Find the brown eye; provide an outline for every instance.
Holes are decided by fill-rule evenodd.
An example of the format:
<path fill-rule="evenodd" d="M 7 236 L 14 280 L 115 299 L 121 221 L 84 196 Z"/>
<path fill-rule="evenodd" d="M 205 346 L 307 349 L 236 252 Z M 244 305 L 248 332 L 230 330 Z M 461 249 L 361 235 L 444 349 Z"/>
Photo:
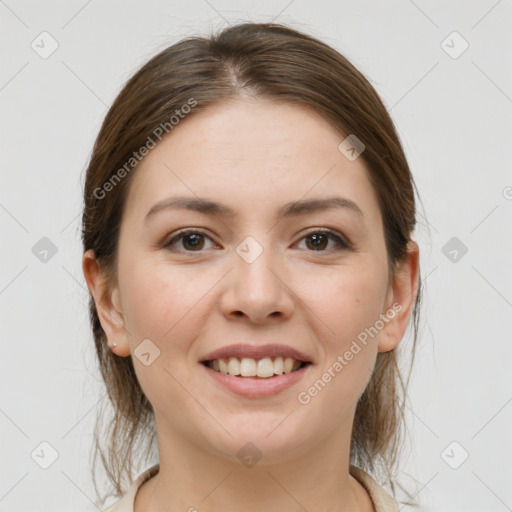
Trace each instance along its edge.
<path fill-rule="evenodd" d="M 306 240 L 306 247 L 309 251 L 318 252 L 327 252 L 345 250 L 350 249 L 350 244 L 340 237 L 337 233 L 326 230 L 318 230 L 310 232 L 300 240 Z M 202 252 L 205 247 L 205 239 L 209 240 L 213 242 L 211 238 L 202 232 L 193 230 L 187 230 L 178 233 L 163 244 L 163 248 L 167 249 L 174 252 Z M 334 242 L 334 247 L 328 248 L 330 240 Z M 176 245 L 181 241 L 181 246 Z"/>
<path fill-rule="evenodd" d="M 336 246 L 334 250 L 342 250 L 350 248 L 349 244 L 345 242 L 342 238 L 335 233 L 330 231 L 322 230 L 312 231 L 301 240 L 311 241 L 306 243 L 307 248 L 312 251 L 321 252 L 330 252 L 325 250 L 330 240 L 334 241 Z"/>
<path fill-rule="evenodd" d="M 179 233 L 164 243 L 163 247 L 168 249 L 172 251 L 183 250 L 186 252 L 201 252 L 204 247 L 205 243 L 205 239 L 212 240 L 208 236 L 201 232 L 197 231 L 187 230 Z M 174 246 L 178 241 L 182 241 L 182 245 L 176 249 Z"/>

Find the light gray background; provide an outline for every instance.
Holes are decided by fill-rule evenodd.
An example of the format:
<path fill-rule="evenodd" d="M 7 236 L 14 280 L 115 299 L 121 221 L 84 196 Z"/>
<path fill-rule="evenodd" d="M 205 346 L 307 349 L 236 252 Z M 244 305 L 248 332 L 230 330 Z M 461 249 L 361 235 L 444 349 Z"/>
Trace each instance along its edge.
<path fill-rule="evenodd" d="M 1 354 L 0 361 L 0 511 L 83 511 L 90 508 L 93 495 L 89 461 L 94 416 L 103 394 L 94 360 L 86 310 L 88 296 L 81 270 L 80 217 L 83 173 L 103 117 L 125 80 L 152 55 L 180 38 L 244 20 L 284 22 L 317 36 L 346 55 L 369 79 L 383 99 L 396 124 L 424 203 L 416 236 L 422 248 L 421 268 L 425 291 L 422 330 L 407 410 L 411 442 L 404 458 L 404 471 L 416 478 L 417 497 L 428 511 L 512 511 L 512 447 L 510 436 L 512 415 L 511 348 L 512 279 L 511 266 L 512 175 L 510 165 L 512 97 L 511 46 L 512 3 L 508 0 L 454 2 L 398 0 L 388 1 L 278 1 L 238 2 L 227 0 L 162 1 L 30 1 L 0 0 L 0 76 L 1 154 L 0 217 L 2 240 L 0 275 Z M 45 60 L 31 48 L 46 30 L 58 43 L 58 49 Z M 43 263 L 31 250 L 42 237 L 50 238 L 58 252 Z M 44 442 L 55 448 L 59 456 L 47 470 L 35 463 L 51 456 Z M 467 253 L 449 254 L 452 236 L 467 247 Z M 470 457 L 457 469 L 450 467 L 459 464 L 466 450 Z M 465 39 L 470 47 L 458 56 Z"/>

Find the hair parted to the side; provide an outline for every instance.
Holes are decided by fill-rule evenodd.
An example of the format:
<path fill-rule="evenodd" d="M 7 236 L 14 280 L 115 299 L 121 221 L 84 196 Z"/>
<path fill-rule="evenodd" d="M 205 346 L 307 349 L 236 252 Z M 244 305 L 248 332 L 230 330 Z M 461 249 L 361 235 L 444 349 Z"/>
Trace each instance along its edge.
<path fill-rule="evenodd" d="M 416 221 L 415 184 L 393 123 L 385 107 L 371 84 L 344 56 L 316 38 L 284 25 L 268 23 L 245 23 L 229 27 L 207 37 L 190 37 L 168 47 L 149 60 L 124 86 L 108 112 L 95 142 L 85 177 L 82 231 L 83 251 L 92 249 L 110 284 L 117 283 L 116 263 L 119 232 L 127 193 L 137 167 L 131 155 L 145 144 L 156 128 L 166 122 L 192 98 L 195 104 L 188 117 L 214 104 L 246 95 L 309 106 L 339 131 L 341 140 L 352 133 L 365 144 L 365 150 L 361 155 L 368 167 L 370 180 L 377 196 L 382 216 L 389 268 L 389 279 L 393 278 L 397 264 L 404 260 Z M 94 467 L 99 456 L 117 497 L 121 496 L 140 469 L 135 460 L 145 463 L 152 456 L 155 440 L 154 411 L 138 383 L 131 357 L 119 357 L 110 350 L 91 296 L 89 314 L 99 367 L 112 407 L 113 418 L 105 425 L 103 408 L 97 416 L 94 441 L 93 480 L 98 495 Z M 405 385 L 398 364 L 400 343 L 396 349 L 378 355 L 371 379 L 357 405 L 352 432 L 350 461 L 390 487 L 394 496 L 398 462 L 403 445 L 404 407 L 410 374 Z M 413 339 L 411 369 L 417 344 L 421 290 L 419 285 L 412 314 Z M 98 192 L 123 167 L 123 176 L 101 196 Z M 399 484 L 411 500 L 412 496 Z"/>

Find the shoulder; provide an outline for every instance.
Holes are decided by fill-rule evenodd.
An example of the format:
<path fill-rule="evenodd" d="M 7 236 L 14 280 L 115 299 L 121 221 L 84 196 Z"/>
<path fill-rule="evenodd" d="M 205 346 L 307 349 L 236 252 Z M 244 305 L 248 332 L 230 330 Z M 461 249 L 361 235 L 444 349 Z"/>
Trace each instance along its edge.
<path fill-rule="evenodd" d="M 139 475 L 131 484 L 127 490 L 118 501 L 102 511 L 103 512 L 133 512 L 135 496 L 140 486 L 147 480 L 159 472 L 159 464 L 155 464 Z M 95 508 L 95 512 L 99 511 Z"/>
<path fill-rule="evenodd" d="M 368 492 L 375 508 L 375 512 L 399 512 L 398 504 L 368 473 L 354 465 L 350 465 L 350 474 L 362 484 Z M 134 480 L 121 499 L 101 512 L 133 512 L 134 500 L 138 489 L 144 482 L 159 472 L 159 463 L 147 469 Z"/>
<path fill-rule="evenodd" d="M 375 481 L 373 477 L 357 466 L 351 464 L 349 470 L 350 474 L 362 484 L 368 492 L 375 508 L 375 512 L 399 512 L 398 502 L 392 497 Z"/>

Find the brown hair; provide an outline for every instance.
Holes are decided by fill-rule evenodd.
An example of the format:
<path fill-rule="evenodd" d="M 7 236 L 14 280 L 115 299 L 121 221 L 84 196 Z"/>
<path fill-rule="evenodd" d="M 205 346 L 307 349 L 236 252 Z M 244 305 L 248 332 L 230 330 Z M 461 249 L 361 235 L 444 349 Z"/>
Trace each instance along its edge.
<path fill-rule="evenodd" d="M 106 116 L 95 143 L 85 177 L 82 235 L 84 251 L 92 249 L 110 284 L 116 283 L 116 254 L 124 203 L 138 161 L 131 156 L 154 137 L 156 128 L 166 123 L 184 104 L 195 102 L 190 116 L 212 105 L 244 94 L 311 107 L 343 135 L 354 134 L 366 147 L 361 156 L 367 165 L 371 182 L 376 192 L 383 219 L 383 226 L 391 280 L 398 263 L 404 260 L 416 221 L 414 181 L 392 121 L 385 107 L 371 84 L 343 55 L 313 37 L 279 24 L 263 23 L 243 23 L 223 30 L 208 37 L 190 37 L 168 47 L 149 60 L 124 86 Z M 155 439 L 154 412 L 137 380 L 131 357 L 118 357 L 110 350 L 93 301 L 90 296 L 90 318 L 99 367 L 113 410 L 113 419 L 108 423 L 104 436 L 99 433 L 103 412 L 98 415 L 95 429 L 93 475 L 95 486 L 94 467 L 98 454 L 118 498 L 133 479 L 136 454 L 145 454 L 147 462 Z M 404 424 L 404 403 L 409 377 L 405 386 L 399 369 L 397 349 L 378 354 L 371 379 L 357 405 L 352 432 L 350 461 L 390 486 L 395 497 L 395 471 L 402 444 L 402 428 Z M 419 285 L 413 311 L 413 340 L 411 369 L 417 342 L 421 289 Z M 111 183 L 107 193 L 101 193 L 107 182 Z M 101 445 L 102 437 L 108 442 L 105 450 Z"/>

